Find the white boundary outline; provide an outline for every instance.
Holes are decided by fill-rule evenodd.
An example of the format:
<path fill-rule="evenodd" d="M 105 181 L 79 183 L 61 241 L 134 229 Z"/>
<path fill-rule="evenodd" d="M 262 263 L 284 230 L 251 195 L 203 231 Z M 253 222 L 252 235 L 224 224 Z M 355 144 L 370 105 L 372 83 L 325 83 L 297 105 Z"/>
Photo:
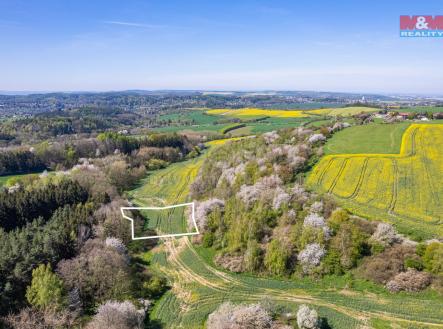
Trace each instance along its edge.
<path fill-rule="evenodd" d="M 120 209 L 123 217 L 131 222 L 131 228 L 132 240 L 153 239 L 157 238 L 176 237 L 185 236 L 196 235 L 200 234 L 195 218 L 195 201 L 190 203 L 185 203 L 174 205 L 162 207 L 121 207 Z M 192 206 L 192 218 L 194 226 L 195 226 L 196 232 L 185 233 L 171 234 L 160 235 L 143 237 L 134 237 L 134 219 L 125 215 L 124 210 L 161 210 L 181 207 L 183 206 Z"/>

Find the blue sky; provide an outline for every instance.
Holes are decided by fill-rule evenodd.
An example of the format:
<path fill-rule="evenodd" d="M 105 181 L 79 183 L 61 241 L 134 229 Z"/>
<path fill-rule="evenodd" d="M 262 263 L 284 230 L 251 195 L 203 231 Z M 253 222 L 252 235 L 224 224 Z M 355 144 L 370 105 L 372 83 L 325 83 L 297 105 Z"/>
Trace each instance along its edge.
<path fill-rule="evenodd" d="M 399 14 L 420 14 L 443 15 L 442 0 L 418 1 L 314 1 L 227 1 L 186 1 L 42 0 L 0 0 L 0 90 L 65 91 L 92 90 L 165 89 L 256 90 L 316 90 L 397 93 L 443 93 L 443 38 L 399 38 Z"/>

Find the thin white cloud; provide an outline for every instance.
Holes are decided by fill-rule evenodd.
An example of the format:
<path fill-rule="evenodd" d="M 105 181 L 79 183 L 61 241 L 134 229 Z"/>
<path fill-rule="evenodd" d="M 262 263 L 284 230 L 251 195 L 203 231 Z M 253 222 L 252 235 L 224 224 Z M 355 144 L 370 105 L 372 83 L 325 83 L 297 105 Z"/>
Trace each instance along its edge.
<path fill-rule="evenodd" d="M 157 29 L 166 28 L 169 26 L 165 25 L 149 24 L 133 22 L 119 21 L 103 21 L 103 23 L 113 25 L 125 26 L 130 27 L 144 28 L 151 29 Z"/>

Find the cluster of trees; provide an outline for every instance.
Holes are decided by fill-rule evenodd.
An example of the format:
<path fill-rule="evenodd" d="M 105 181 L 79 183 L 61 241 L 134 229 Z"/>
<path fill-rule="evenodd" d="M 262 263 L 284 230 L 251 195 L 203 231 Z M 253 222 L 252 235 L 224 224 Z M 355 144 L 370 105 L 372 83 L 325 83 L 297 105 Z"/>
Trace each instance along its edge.
<path fill-rule="evenodd" d="M 279 276 L 290 276 L 294 275 L 320 277 L 326 275 L 343 275 L 355 269 L 358 276 L 385 285 L 391 291 L 417 291 L 425 288 L 434 282 L 438 285 L 442 272 L 443 258 L 440 251 L 442 244 L 438 242 L 428 243 L 425 248 L 397 234 L 393 226 L 352 216 L 346 211 L 337 207 L 334 201 L 327 196 L 320 196 L 305 190 L 302 184 L 304 173 L 321 153 L 321 146 L 326 136 L 338 131 L 333 127 L 323 127 L 317 131 L 301 128 L 265 134 L 261 137 L 241 141 L 222 147 L 206 160 L 196 180 L 191 188 L 192 195 L 197 201 L 195 214 L 197 223 L 203 233 L 203 237 L 194 240 L 218 251 L 214 261 L 220 266 L 235 272 L 259 272 Z M 406 280 L 406 273 L 410 274 L 410 281 Z"/>
<path fill-rule="evenodd" d="M 76 182 L 69 179 L 63 179 L 59 182 L 52 181 L 46 184 L 28 189 L 21 188 L 13 193 L 11 193 L 4 189 L 0 191 L 0 228 L 8 232 L 16 228 L 22 227 L 39 217 L 44 221 L 48 220 L 56 209 L 64 206 L 86 202 L 88 195 L 87 191 Z"/>
<path fill-rule="evenodd" d="M 441 291 L 443 288 L 443 243 L 436 241 L 430 241 L 418 244 L 399 239 L 392 239 L 392 225 L 390 230 L 383 229 L 383 235 L 378 234 L 381 229 L 377 228 L 370 241 L 372 245 L 372 255 L 363 259 L 361 264 L 356 271 L 357 276 L 385 285 L 388 290 L 392 292 L 405 291 L 413 292 L 422 290 L 431 285 L 436 289 Z M 378 226 L 387 227 L 383 223 Z M 374 237 L 379 240 L 374 241 Z"/>
<path fill-rule="evenodd" d="M 111 132 L 106 132 L 98 135 L 98 140 L 104 143 L 105 149 L 108 150 L 108 154 L 117 149 L 126 154 L 128 154 L 137 149 L 144 147 L 155 147 L 159 148 L 168 147 L 176 148 L 184 153 L 188 153 L 192 147 L 192 146 L 185 136 L 179 135 L 174 133 L 152 134 L 146 137 L 138 138 Z"/>
<path fill-rule="evenodd" d="M 46 166 L 42 159 L 32 152 L 23 148 L 8 151 L 4 150 L 0 151 L 0 175 L 10 175 L 14 174 L 21 173 L 35 172 L 44 170 Z"/>
<path fill-rule="evenodd" d="M 132 255 L 153 246 L 148 244 L 132 243 L 130 236 L 130 223 L 121 218 L 120 207 L 129 205 L 119 195 L 118 190 L 102 170 L 106 168 L 87 164 L 78 166 L 67 175 L 41 178 L 35 184 L 11 193 L 3 191 L 1 216 L 12 216 L 24 219 L 7 230 L 0 228 L 0 311 L 0 323 L 9 328 L 33 328 L 40 327 L 51 328 L 68 327 L 80 324 L 88 317 L 94 316 L 87 328 L 142 328 L 146 322 L 145 315 L 151 299 L 156 298 L 168 288 L 166 280 L 147 271 L 144 264 Z M 105 176 L 104 180 L 91 181 L 90 171 L 96 172 L 97 177 Z M 142 216 L 135 214 L 136 226 L 143 225 Z M 12 224 L 3 217 L 1 223 Z M 111 326 L 108 316 L 114 315 Z M 10 211 L 17 211 L 16 215 L 10 215 Z"/>
<path fill-rule="evenodd" d="M 25 292 L 31 281 L 32 270 L 42 263 L 55 264 L 62 259 L 72 257 L 75 253 L 78 247 L 91 233 L 91 223 L 89 219 L 91 212 L 90 205 L 80 203 L 76 205 L 66 205 L 57 209 L 48 220 L 38 217 L 23 227 L 7 232 L 0 228 L 0 309 L 3 315 L 8 312 L 15 311 L 26 305 Z"/>
<path fill-rule="evenodd" d="M 0 190 L 0 314 L 0 324 L 10 328 L 29 328 L 44 327 L 51 328 L 68 327 L 85 323 L 85 319 L 93 317 L 87 328 L 142 328 L 148 320 L 145 315 L 151 299 L 158 298 L 168 287 L 165 279 L 148 271 L 143 261 L 131 256 L 154 245 L 133 242 L 130 236 L 130 223 L 122 219 L 120 208 L 129 204 L 120 196 L 146 173 L 146 169 L 153 169 L 165 166 L 170 162 L 182 160 L 195 147 L 186 138 L 175 135 L 163 134 L 140 139 L 116 134 L 102 134 L 100 138 L 83 140 L 70 146 L 72 168 L 62 174 L 36 175 L 33 180 L 20 181 L 18 187 Z M 66 158 L 57 151 L 57 147 L 66 143 L 43 143 L 30 152 L 42 159 L 60 164 Z M 140 215 L 134 214 L 135 226 L 143 226 L 143 220 Z M 76 162 L 80 155 L 92 155 L 92 157 Z"/>
<path fill-rule="evenodd" d="M 112 129 L 123 129 L 126 127 L 134 127 L 143 124 L 143 119 L 138 113 L 108 108 L 92 108 L 87 107 L 78 109 L 43 113 L 32 116 L 21 117 L 3 121 L 0 125 L 0 141 L 6 144 L 17 144 L 31 141 L 32 140 L 42 140 L 49 139 L 63 135 L 81 134 L 88 135 L 105 131 Z"/>
<path fill-rule="evenodd" d="M 177 161 L 182 159 L 195 149 L 195 141 L 189 141 L 186 137 L 175 134 L 153 134 L 146 137 L 142 137 L 138 138 L 117 133 L 110 132 L 108 133 L 99 134 L 97 138 L 84 138 L 73 140 L 57 141 L 51 142 L 45 141 L 35 145 L 34 147 L 11 147 L 0 150 L 0 175 L 5 175 L 35 172 L 42 171 L 46 169 L 57 170 L 70 168 L 76 164 L 80 158 L 99 158 L 114 154 L 122 153 L 128 155 L 134 155 L 142 148 L 150 148 L 152 156 L 161 154 L 160 159 L 169 162 Z M 152 152 L 152 150 L 157 150 L 158 152 Z"/>

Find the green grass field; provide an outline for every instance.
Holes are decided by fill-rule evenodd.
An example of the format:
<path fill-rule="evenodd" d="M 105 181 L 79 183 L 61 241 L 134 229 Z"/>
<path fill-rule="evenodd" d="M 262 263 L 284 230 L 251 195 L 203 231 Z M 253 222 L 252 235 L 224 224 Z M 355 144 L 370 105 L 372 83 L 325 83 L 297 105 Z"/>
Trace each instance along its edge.
<path fill-rule="evenodd" d="M 186 220 L 185 210 L 187 206 L 174 208 L 158 210 L 142 210 L 141 213 L 144 217 L 146 219 L 145 223 L 144 230 L 155 230 L 159 234 L 174 234 L 189 233 L 190 231 L 187 227 L 185 218 Z M 141 232 L 144 236 L 143 232 Z"/>
<path fill-rule="evenodd" d="M 150 317 L 163 328 L 203 328 L 208 315 L 224 302 L 229 301 L 236 303 L 250 303 L 259 302 L 267 298 L 279 305 L 289 312 L 295 312 L 300 304 L 308 304 L 317 309 L 320 316 L 326 318 L 331 328 L 443 328 L 443 310 L 441 298 L 437 293 L 430 291 L 415 294 L 411 293 L 390 294 L 382 287 L 366 282 L 353 279 L 349 277 L 327 277 L 318 281 L 305 278 L 281 279 L 254 276 L 245 274 L 232 274 L 215 267 L 212 261 L 213 250 L 194 246 L 188 237 L 175 239 L 163 239 L 157 248 L 151 251 L 151 268 L 164 274 L 168 279 L 172 288 L 155 304 Z M 208 152 L 200 158 L 173 165 L 168 168 L 152 173 L 150 180 L 145 180 L 141 186 L 131 193 L 137 203 L 160 199 L 177 202 L 186 202 L 191 180 L 186 178 L 197 172 Z M 158 184 L 158 182 L 167 182 L 167 184 Z"/>
<path fill-rule="evenodd" d="M 416 107 L 406 108 L 402 108 L 397 111 L 399 112 L 433 112 L 431 113 L 443 112 L 443 107 L 422 106 L 418 106 Z"/>
<path fill-rule="evenodd" d="M 247 124 L 248 127 L 251 127 L 251 134 L 258 134 L 271 131 L 276 130 L 287 128 L 293 128 L 297 127 L 310 120 L 307 118 L 277 118 L 267 118 L 264 120 Z"/>
<path fill-rule="evenodd" d="M 325 154 L 347 154 L 370 153 L 398 153 L 400 150 L 402 136 L 404 132 L 411 123 L 404 122 L 406 123 L 390 124 L 372 124 L 360 126 L 352 126 L 336 133 L 326 144 L 324 148 Z"/>
<path fill-rule="evenodd" d="M 11 176 L 0 176 L 0 186 L 3 186 Z"/>
<path fill-rule="evenodd" d="M 211 134 L 212 133 L 218 133 L 231 126 L 233 124 L 231 123 L 214 124 L 224 118 L 222 116 L 210 115 L 201 110 L 188 110 L 187 112 L 164 115 L 159 118 L 166 120 L 170 119 L 174 121 L 179 119 L 186 120 L 195 120 L 195 125 L 173 125 L 159 128 L 155 128 L 152 130 L 159 132 L 195 132 Z M 296 127 L 312 119 L 306 118 L 289 118 L 267 117 L 262 120 L 254 121 L 254 119 L 260 119 L 264 117 L 259 115 L 246 117 L 241 121 L 247 126 L 230 131 L 228 135 L 235 136 L 240 136 L 261 133 L 279 129 Z"/>
<path fill-rule="evenodd" d="M 22 174 L 12 175 L 4 176 L 0 176 L 0 187 L 5 185 L 9 179 L 16 178 L 14 179 L 19 179 L 19 180 L 23 178 L 35 176 L 39 175 L 41 173 L 32 173 L 28 174 Z"/>
<path fill-rule="evenodd" d="M 184 110 L 183 112 L 163 115 L 160 116 L 160 119 L 165 120 L 170 120 L 174 121 L 181 120 L 194 120 L 196 124 L 201 125 L 212 124 L 220 118 L 208 115 L 203 111 L 199 110 Z"/>
<path fill-rule="evenodd" d="M 162 115 L 158 119 L 165 120 L 170 120 L 173 122 L 177 122 L 177 124 L 170 125 L 163 127 L 153 129 L 154 131 L 163 132 L 175 132 L 187 130 L 190 130 L 198 132 L 217 132 L 225 127 L 229 126 L 229 123 L 219 124 L 215 124 L 221 119 L 215 116 L 207 115 L 204 111 L 198 110 L 183 110 L 182 112 Z M 194 120 L 192 125 L 187 125 L 179 124 L 177 120 L 188 121 Z"/>

